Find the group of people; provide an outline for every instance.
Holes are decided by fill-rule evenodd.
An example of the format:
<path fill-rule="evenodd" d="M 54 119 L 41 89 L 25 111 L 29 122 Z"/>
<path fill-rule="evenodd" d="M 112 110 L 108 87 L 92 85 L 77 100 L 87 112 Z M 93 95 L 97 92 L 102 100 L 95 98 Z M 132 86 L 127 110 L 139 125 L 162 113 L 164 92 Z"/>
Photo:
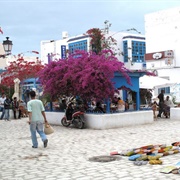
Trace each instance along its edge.
<path fill-rule="evenodd" d="M 26 109 L 26 104 L 21 100 L 18 101 L 16 96 L 15 98 L 14 96 L 13 100 L 8 97 L 10 96 L 3 94 L 5 93 L 3 93 L 0 99 L 0 106 L 2 114 L 1 115 L 0 119 L 3 120 L 4 117 L 6 121 L 10 121 L 10 109 L 14 110 L 13 111 L 14 119 L 21 119 L 22 113 L 23 110 Z"/>
<path fill-rule="evenodd" d="M 123 101 L 120 97 L 116 97 L 116 96 L 111 100 L 110 107 L 111 111 L 114 112 L 123 112 L 129 109 L 129 106 L 127 98 L 126 101 Z M 92 100 L 90 105 L 89 106 L 88 110 L 92 111 L 93 112 L 105 113 L 106 111 L 106 106 L 103 106 L 105 105 L 101 103 L 103 102 L 97 101 L 97 102 L 94 100 Z"/>
<path fill-rule="evenodd" d="M 166 96 L 166 98 L 164 98 L 164 90 L 161 90 L 161 92 L 158 96 L 159 102 L 158 104 L 156 101 L 153 102 L 152 107 L 153 112 L 154 116 L 154 118 L 161 118 L 163 114 L 166 118 L 168 118 L 170 117 L 170 108 L 173 107 L 174 107 L 174 103 L 172 101 L 169 96 Z M 157 109 L 159 109 L 158 114 L 156 117 L 156 113 Z"/>

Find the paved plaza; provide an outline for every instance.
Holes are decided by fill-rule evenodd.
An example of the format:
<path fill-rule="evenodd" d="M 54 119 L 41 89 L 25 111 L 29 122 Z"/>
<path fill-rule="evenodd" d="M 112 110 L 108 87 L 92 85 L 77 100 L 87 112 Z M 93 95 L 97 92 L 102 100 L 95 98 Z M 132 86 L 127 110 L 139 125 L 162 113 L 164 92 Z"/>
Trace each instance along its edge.
<path fill-rule="evenodd" d="M 41 140 L 38 135 L 39 148 L 33 150 L 30 137 L 29 126 L 27 123 L 27 117 L 20 120 L 0 121 L 0 179 L 3 180 L 79 180 L 157 180 L 175 180 L 180 179 L 180 175 L 172 174 L 164 174 L 159 171 L 166 166 L 172 166 L 180 161 L 180 153 L 162 157 L 163 165 L 150 165 L 150 164 L 139 166 L 134 165 L 132 161 L 129 161 L 127 156 L 120 156 L 119 160 L 108 162 L 95 162 L 89 161 L 89 158 L 96 156 L 106 155 L 110 155 L 110 152 L 130 149 L 152 144 L 164 144 L 169 145 L 176 141 L 180 141 L 180 121 L 178 121 L 167 119 L 159 119 L 152 124 L 105 130 L 82 129 L 68 128 L 60 126 L 53 126 L 55 131 L 53 135 L 48 135 L 49 142 L 47 148 L 43 148 Z"/>

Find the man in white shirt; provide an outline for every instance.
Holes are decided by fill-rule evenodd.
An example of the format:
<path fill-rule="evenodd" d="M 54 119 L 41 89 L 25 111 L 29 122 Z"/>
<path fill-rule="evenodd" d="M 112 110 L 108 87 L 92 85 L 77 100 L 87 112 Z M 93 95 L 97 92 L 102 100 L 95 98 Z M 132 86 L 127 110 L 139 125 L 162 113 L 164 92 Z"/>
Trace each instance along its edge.
<path fill-rule="evenodd" d="M 172 101 L 169 97 L 170 96 L 167 96 L 164 102 L 164 104 L 165 104 L 171 108 L 172 107 L 174 107 L 174 103 Z"/>
<path fill-rule="evenodd" d="M 5 94 L 3 93 L 0 99 L 0 105 L 2 113 L 1 116 L 0 120 L 2 120 L 4 116 L 5 112 L 4 106 L 4 102 L 6 98 Z"/>
<path fill-rule="evenodd" d="M 44 131 L 43 123 L 47 123 L 47 121 L 44 106 L 41 100 L 35 98 L 36 96 L 36 95 L 35 91 L 32 91 L 28 94 L 30 94 L 31 100 L 27 102 L 27 107 L 29 115 L 29 119 L 28 123 L 30 124 L 30 128 L 32 143 L 33 144 L 32 148 L 38 148 L 38 143 L 36 133 L 37 131 L 40 136 L 44 144 L 44 148 L 48 147 L 47 146 L 48 140 Z"/>
<path fill-rule="evenodd" d="M 169 96 L 167 96 L 164 102 L 164 114 L 166 117 L 166 118 L 170 117 L 170 108 L 173 107 L 174 107 L 174 102 L 173 104 L 172 100 L 170 100 Z"/>

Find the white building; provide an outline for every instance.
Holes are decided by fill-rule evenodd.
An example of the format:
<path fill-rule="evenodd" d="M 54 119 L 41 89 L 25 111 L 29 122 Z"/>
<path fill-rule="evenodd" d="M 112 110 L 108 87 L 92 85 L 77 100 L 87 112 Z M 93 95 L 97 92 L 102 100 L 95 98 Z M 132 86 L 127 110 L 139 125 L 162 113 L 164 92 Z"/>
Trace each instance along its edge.
<path fill-rule="evenodd" d="M 67 41 L 69 40 L 68 35 L 68 33 L 66 32 L 62 32 L 62 39 L 60 40 L 45 40 L 41 41 L 40 48 L 41 60 L 43 64 L 49 64 L 47 63 L 56 59 L 62 59 L 66 58 L 67 54 L 68 45 Z"/>
<path fill-rule="evenodd" d="M 117 41 L 117 45 L 113 47 L 116 49 L 117 57 L 119 61 L 124 62 L 126 67 L 129 69 L 134 70 L 145 69 L 146 67 L 144 56 L 146 52 L 145 37 L 144 35 L 121 32 L 108 32 L 105 36 L 106 38 L 110 36 L 111 36 Z M 63 31 L 62 35 L 62 39 L 60 40 L 45 40 L 41 41 L 41 58 L 42 62 L 46 64 L 50 61 L 52 61 L 56 59 L 62 59 L 67 57 L 68 53 L 73 53 L 76 49 L 88 51 L 92 50 L 92 46 L 90 43 L 90 37 L 87 35 L 80 35 L 72 37 L 68 37 L 68 33 Z"/>
<path fill-rule="evenodd" d="M 175 82 L 179 84 L 180 84 L 179 74 L 180 72 L 180 39 L 180 7 L 176 7 L 176 8 L 169 9 L 156 12 L 148 14 L 145 15 L 145 25 L 146 47 L 146 53 L 145 57 L 146 61 L 146 65 L 147 69 L 155 72 L 159 77 L 163 77 L 170 80 L 171 82 Z M 180 86 L 176 85 L 170 88 L 170 92 L 165 92 L 171 94 L 176 97 L 176 101 L 180 102 Z M 156 90 L 156 95 L 159 93 L 157 89 Z"/>

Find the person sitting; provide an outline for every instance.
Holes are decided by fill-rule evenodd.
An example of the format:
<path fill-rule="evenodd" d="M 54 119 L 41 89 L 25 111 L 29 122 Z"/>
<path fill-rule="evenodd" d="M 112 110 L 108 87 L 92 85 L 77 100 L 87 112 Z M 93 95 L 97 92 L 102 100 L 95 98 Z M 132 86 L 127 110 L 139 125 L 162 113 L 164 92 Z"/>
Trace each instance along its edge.
<path fill-rule="evenodd" d="M 19 109 L 21 112 L 21 117 L 28 117 L 28 113 L 26 104 L 23 100 L 19 100 Z"/>
<path fill-rule="evenodd" d="M 63 112 L 64 112 L 67 107 L 66 102 L 65 98 L 64 100 L 63 98 L 62 101 L 60 104 L 60 111 Z"/>
<path fill-rule="evenodd" d="M 125 103 L 119 96 L 118 101 L 117 110 L 118 112 L 122 112 L 125 111 Z"/>
<path fill-rule="evenodd" d="M 96 112 L 105 113 L 105 112 L 101 105 L 101 102 L 97 102 L 96 105 L 96 106 L 94 110 Z"/>
<path fill-rule="evenodd" d="M 125 110 L 126 112 L 129 108 L 129 103 L 127 98 L 126 97 L 125 106 Z"/>
<path fill-rule="evenodd" d="M 170 116 L 170 107 L 165 104 L 164 103 L 163 111 L 163 115 L 167 118 L 171 117 Z"/>
<path fill-rule="evenodd" d="M 66 117 L 68 122 L 71 122 L 72 118 L 72 115 L 74 111 L 73 105 L 74 104 L 70 103 L 67 105 L 66 112 Z"/>
<path fill-rule="evenodd" d="M 112 100 L 112 104 L 117 105 L 118 103 L 118 97 L 114 96 Z"/>
<path fill-rule="evenodd" d="M 91 111 L 94 111 L 96 107 L 96 105 L 94 101 L 93 100 L 89 106 L 89 110 Z"/>

